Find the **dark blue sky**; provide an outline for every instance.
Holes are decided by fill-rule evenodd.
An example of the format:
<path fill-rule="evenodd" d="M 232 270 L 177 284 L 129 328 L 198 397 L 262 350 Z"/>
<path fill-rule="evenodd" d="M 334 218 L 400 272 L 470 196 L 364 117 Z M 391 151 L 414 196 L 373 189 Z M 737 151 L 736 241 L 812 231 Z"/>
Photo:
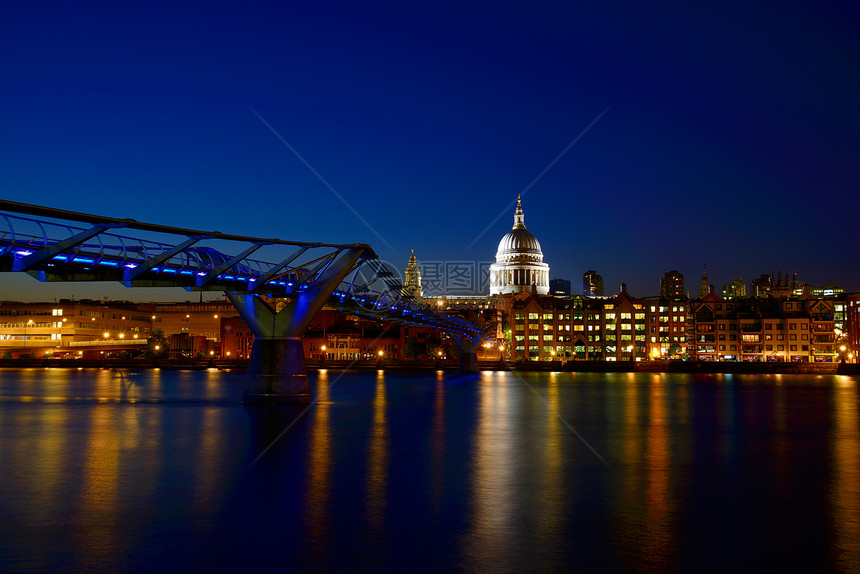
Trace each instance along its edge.
<path fill-rule="evenodd" d="M 852 4 L 655 2 L 590 6 L 574 4 L 396 2 L 172 3 L 3 3 L 0 8 L 0 174 L 3 198 L 150 222 L 293 240 L 371 243 L 381 257 L 403 269 L 412 248 L 421 260 L 490 261 L 502 235 L 511 228 L 515 196 L 522 192 L 527 227 L 540 239 L 553 278 L 570 278 L 577 287 L 585 270 L 596 269 L 612 293 L 625 281 L 634 296 L 653 295 L 664 271 L 679 268 L 695 293 L 704 263 L 716 288 L 738 276 L 748 282 L 761 273 L 787 269 L 814 285 L 834 283 L 860 291 L 860 271 L 854 260 L 860 172 L 860 37 Z M 14 298 L 35 280 L 5 276 L 0 298 Z M 76 294 L 135 296 L 130 291 L 74 287 Z M 531 187 L 533 180 L 605 110 L 605 114 Z M 337 193 L 332 192 L 280 139 L 287 141 Z M 479 240 L 475 238 L 502 212 L 503 216 Z"/>

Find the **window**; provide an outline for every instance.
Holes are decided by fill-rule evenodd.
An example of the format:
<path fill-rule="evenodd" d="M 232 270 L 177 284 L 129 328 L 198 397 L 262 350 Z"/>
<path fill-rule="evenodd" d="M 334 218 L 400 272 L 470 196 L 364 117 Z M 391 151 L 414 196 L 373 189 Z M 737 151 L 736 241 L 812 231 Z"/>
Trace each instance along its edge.
<path fill-rule="evenodd" d="M 791 345 L 790 347 L 790 351 L 795 351 L 797 350 L 797 346 L 795 345 Z"/>
<path fill-rule="evenodd" d="M 522 321 L 524 318 L 524 314 L 520 313 L 516 313 L 518 314 L 515 314 L 515 320 L 520 321 Z"/>
<path fill-rule="evenodd" d="M 632 314 L 628 312 L 627 313 L 623 312 L 619 314 L 621 315 L 620 316 L 621 320 L 628 320 L 628 321 L 632 319 Z"/>
<path fill-rule="evenodd" d="M 528 313 L 528 319 L 531 320 L 538 320 L 539 316 L 539 314 L 537 313 Z"/>

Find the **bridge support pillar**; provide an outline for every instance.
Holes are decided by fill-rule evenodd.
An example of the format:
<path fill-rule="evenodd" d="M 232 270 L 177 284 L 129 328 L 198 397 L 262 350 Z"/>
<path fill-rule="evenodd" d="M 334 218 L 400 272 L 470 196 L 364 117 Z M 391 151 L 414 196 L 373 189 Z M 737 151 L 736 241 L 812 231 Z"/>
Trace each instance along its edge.
<path fill-rule="evenodd" d="M 244 394 L 244 402 L 267 403 L 311 403 L 311 397 L 301 337 L 313 316 L 318 312 L 361 255 L 363 247 L 347 249 L 323 271 L 305 288 L 289 295 L 282 309 L 278 312 L 261 297 L 251 293 L 226 292 L 227 296 L 255 336 L 248 369 L 248 378 Z"/>
<path fill-rule="evenodd" d="M 467 351 L 465 352 L 461 351 L 459 360 L 458 371 L 461 373 L 475 373 L 479 371 L 477 357 L 477 353 L 473 351 Z"/>
<path fill-rule="evenodd" d="M 248 377 L 243 398 L 246 403 L 311 403 L 310 389 L 305 364 L 302 339 L 254 339 L 248 370 Z"/>
<path fill-rule="evenodd" d="M 457 346 L 460 352 L 458 369 L 460 373 L 475 373 L 479 372 L 477 357 L 477 350 L 479 346 L 490 334 L 496 325 L 489 325 L 479 334 L 473 337 L 469 337 L 462 335 L 452 335 L 451 338 Z"/>

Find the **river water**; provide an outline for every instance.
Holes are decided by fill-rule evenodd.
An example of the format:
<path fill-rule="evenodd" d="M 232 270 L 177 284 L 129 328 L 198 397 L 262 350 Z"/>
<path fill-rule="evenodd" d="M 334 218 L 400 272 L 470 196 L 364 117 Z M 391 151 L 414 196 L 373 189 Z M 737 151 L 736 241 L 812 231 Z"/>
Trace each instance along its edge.
<path fill-rule="evenodd" d="M 333 572 L 752 571 L 857 571 L 860 567 L 860 432 L 857 379 L 841 376 L 518 373 L 311 372 L 314 405 L 271 408 L 241 405 L 244 372 L 144 370 L 0 369 L 0 571 L 329 571 Z"/>

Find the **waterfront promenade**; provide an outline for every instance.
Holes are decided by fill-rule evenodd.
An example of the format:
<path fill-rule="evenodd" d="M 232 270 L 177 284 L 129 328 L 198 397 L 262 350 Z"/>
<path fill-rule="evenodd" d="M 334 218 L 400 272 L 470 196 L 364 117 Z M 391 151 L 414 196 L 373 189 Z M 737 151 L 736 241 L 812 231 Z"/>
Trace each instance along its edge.
<path fill-rule="evenodd" d="M 825 363 L 791 362 L 751 362 L 679 361 L 556 361 L 534 362 L 478 361 L 478 368 L 482 371 L 590 372 L 673 373 L 790 374 L 849 375 L 860 376 L 860 364 L 831 362 Z M 245 370 L 248 365 L 248 360 L 172 359 L 125 359 L 117 358 L 95 359 L 31 359 L 0 359 L 0 368 L 127 368 L 200 369 Z M 308 359 L 306 363 L 308 369 L 357 370 L 429 371 L 455 371 L 459 368 L 456 360 L 420 360 L 416 361 L 408 360 L 321 361 Z"/>

